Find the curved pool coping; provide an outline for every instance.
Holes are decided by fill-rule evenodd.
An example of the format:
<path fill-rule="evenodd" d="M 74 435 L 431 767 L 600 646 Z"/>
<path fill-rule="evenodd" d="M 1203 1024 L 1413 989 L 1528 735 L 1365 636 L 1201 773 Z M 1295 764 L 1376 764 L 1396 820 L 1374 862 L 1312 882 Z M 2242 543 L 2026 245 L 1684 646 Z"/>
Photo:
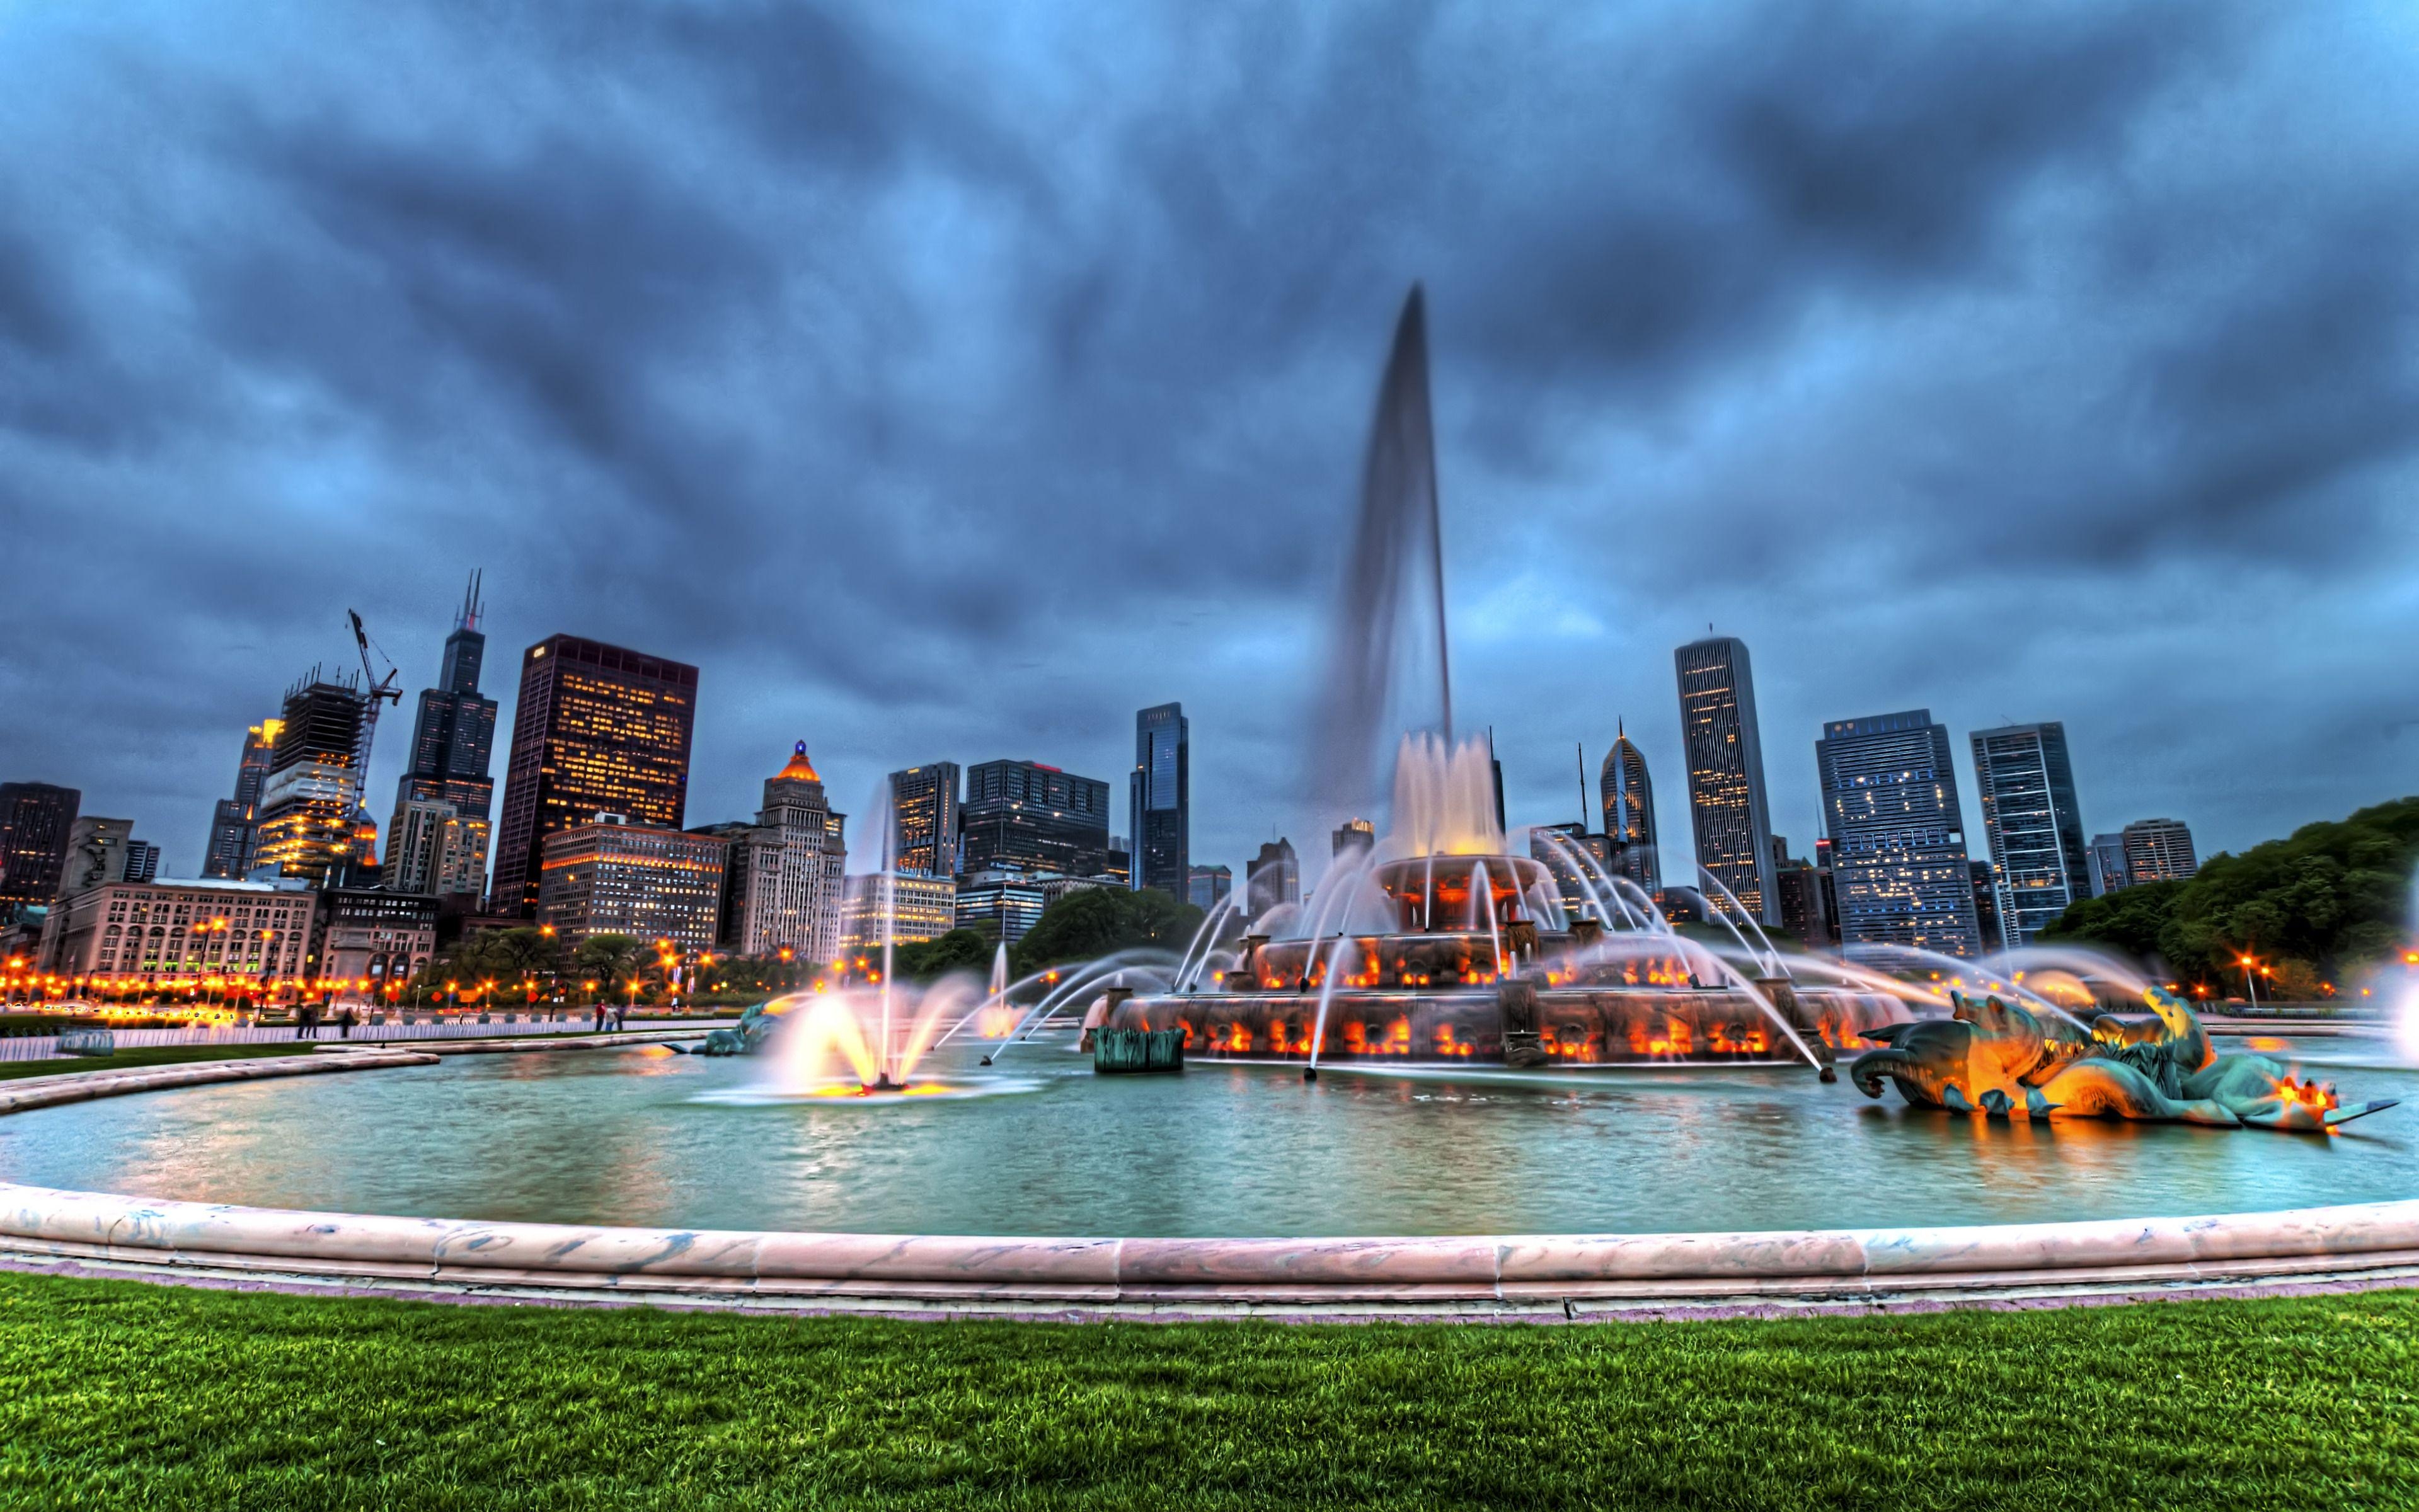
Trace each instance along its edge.
<path fill-rule="evenodd" d="M 984 1237 L 651 1228 L 419 1218 L 208 1204 L 0 1183 L 0 1267 L 246 1288 L 386 1294 L 446 1300 L 878 1313 L 916 1317 L 1413 1319 L 1533 1320 L 1922 1310 L 2327 1291 L 2419 1284 L 2419 1199 L 2224 1215 L 1980 1226 L 1713 1233 L 1266 1239 Z M 427 1064 L 479 1044 L 213 1062 L 53 1077 L 0 1095 L 0 1113 L 172 1087 Z"/>

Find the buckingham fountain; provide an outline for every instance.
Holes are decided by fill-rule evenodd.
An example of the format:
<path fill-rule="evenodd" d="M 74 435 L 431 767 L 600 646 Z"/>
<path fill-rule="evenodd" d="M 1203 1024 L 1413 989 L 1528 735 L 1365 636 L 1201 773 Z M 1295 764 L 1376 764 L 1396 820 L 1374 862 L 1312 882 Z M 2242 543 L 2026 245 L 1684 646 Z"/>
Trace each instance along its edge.
<path fill-rule="evenodd" d="M 1325 817 L 1384 812 L 1370 848 L 1334 863 L 1307 898 L 1245 918 L 1229 899 L 1182 949 L 1132 949 L 1011 980 L 1004 950 L 990 971 L 917 985 L 896 980 L 888 922 L 861 979 L 763 1005 L 736 1026 L 637 1048 L 609 1036 L 424 1043 L 28 1078 L 0 1087 L 0 1265 L 390 1292 L 925 1313 L 1527 1317 L 1888 1307 L 2419 1282 L 2413 1138 L 2398 1120 L 2366 1117 L 2419 1093 L 2419 1056 L 2345 1024 L 2293 1028 L 2211 1024 L 2119 961 L 2050 949 L 1869 964 L 1780 948 L 1702 872 L 1709 926 L 1674 927 L 1633 881 L 1554 832 L 1503 833 L 1487 744 L 1455 728 L 1423 309 L 1415 290 L 1397 329 L 1374 421 L 1330 661 L 1309 719 L 1308 805 Z M 1181 1045 L 1182 1074 L 1097 1076 L 1083 1045 Z M 891 840 L 876 833 L 878 875 L 894 872 Z"/>

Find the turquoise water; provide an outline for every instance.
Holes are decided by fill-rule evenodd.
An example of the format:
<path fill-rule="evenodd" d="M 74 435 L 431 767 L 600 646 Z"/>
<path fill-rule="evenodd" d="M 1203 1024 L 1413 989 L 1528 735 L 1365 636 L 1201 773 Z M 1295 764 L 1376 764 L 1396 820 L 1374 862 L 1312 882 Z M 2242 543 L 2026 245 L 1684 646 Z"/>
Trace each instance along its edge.
<path fill-rule="evenodd" d="M 0 1180 L 195 1200 L 434 1216 L 652 1226 L 1065 1235 L 1269 1235 L 1698 1230 L 2025 1221 L 2229 1211 L 2419 1196 L 2419 1076 L 2374 1042 L 2311 1042 L 2348 1102 L 2397 1096 L 2415 1100 L 2324 1137 L 2074 1120 L 2042 1127 L 1917 1111 L 1789 1068 L 1517 1075 L 1456 1068 L 1425 1075 L 1329 1070 L 1312 1086 L 1292 1067 L 1194 1064 L 1179 1076 L 1098 1077 L 1063 1047 L 1021 1048 L 997 1073 L 949 1052 L 927 1071 L 1007 1091 L 959 1099 L 765 1101 L 751 1094 L 762 1063 L 604 1051 L 454 1057 L 437 1066 L 150 1093 L 0 1118 Z"/>

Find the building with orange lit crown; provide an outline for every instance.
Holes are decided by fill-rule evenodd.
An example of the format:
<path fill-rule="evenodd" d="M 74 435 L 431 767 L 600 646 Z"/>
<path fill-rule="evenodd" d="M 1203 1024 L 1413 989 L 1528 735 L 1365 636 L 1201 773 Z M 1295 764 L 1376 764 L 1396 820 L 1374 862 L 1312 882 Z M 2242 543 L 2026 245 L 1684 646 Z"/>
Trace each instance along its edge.
<path fill-rule="evenodd" d="M 245 993 L 257 998 L 304 995 L 318 921 L 313 894 L 300 879 L 255 882 L 215 879 L 180 879 L 146 883 L 109 882 L 82 892 L 54 907 L 44 929 L 41 969 L 88 991 L 202 989 Z"/>
<path fill-rule="evenodd" d="M 723 949 L 741 955 L 765 957 L 785 950 L 809 961 L 833 961 L 841 944 L 846 844 L 844 835 L 845 816 L 833 810 L 802 741 L 781 771 L 764 782 L 762 807 L 753 825 L 721 823 L 693 832 L 718 838 L 728 842 L 720 942 Z"/>
<path fill-rule="evenodd" d="M 729 842 L 717 837 L 632 823 L 622 815 L 599 812 L 587 823 L 547 835 L 544 850 L 538 918 L 567 944 L 602 933 L 624 934 L 646 942 L 668 941 L 683 954 L 716 949 Z"/>
<path fill-rule="evenodd" d="M 501 809 L 496 826 L 489 913 L 532 918 L 537 913 L 548 837 L 590 823 L 599 811 L 624 815 L 635 825 L 678 831 L 684 822 L 698 678 L 693 666 L 571 636 L 559 634 L 530 648 L 524 655 Z"/>

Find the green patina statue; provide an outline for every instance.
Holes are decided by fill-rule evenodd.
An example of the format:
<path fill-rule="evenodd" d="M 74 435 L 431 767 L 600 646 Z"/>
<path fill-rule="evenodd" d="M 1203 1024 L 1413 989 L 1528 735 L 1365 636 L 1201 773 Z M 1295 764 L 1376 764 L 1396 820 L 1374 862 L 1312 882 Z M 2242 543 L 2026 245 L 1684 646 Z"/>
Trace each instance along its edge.
<path fill-rule="evenodd" d="M 716 1028 L 709 1033 L 703 1041 L 688 1053 L 713 1057 L 721 1057 L 752 1055 L 761 1049 L 770 1035 L 777 1020 L 765 1012 L 763 1004 L 747 1008 L 736 1026 Z"/>
<path fill-rule="evenodd" d="M 2087 1029 L 2063 1017 L 2045 1022 L 2025 1008 L 1992 997 L 1980 1002 L 1951 993 L 1952 1018 L 1885 1026 L 1864 1034 L 1886 1044 L 1857 1058 L 1849 1077 L 1866 1096 L 1879 1098 L 1886 1077 L 1912 1105 L 2005 1117 L 2021 1110 L 2029 1117 L 2103 1117 L 2317 1133 L 2396 1104 L 2391 1099 L 2344 1107 L 2331 1084 L 2302 1081 L 2293 1068 L 2257 1055 L 2218 1055 L 2198 1018 L 2180 1000 L 2152 987 L 2145 992 L 2150 1017 L 2100 1014 Z"/>

